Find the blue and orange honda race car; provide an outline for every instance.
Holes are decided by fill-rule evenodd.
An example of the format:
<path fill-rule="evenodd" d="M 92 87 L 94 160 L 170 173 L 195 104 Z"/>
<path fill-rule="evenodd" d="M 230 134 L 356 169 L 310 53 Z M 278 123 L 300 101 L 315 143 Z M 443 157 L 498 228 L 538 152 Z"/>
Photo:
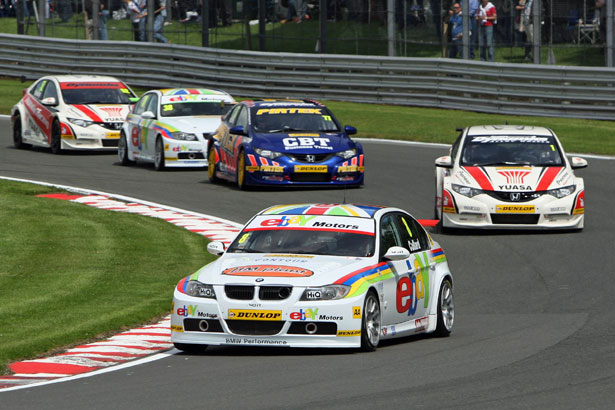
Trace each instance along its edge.
<path fill-rule="evenodd" d="M 364 181 L 364 156 L 361 144 L 352 140 L 349 136 L 357 133 L 356 128 L 349 126 L 342 127 L 330 111 L 321 103 L 309 100 L 260 100 L 241 102 L 225 115 L 221 124 L 209 143 L 208 160 L 209 164 L 208 171 L 210 181 L 216 182 L 222 179 L 236 183 L 240 189 L 256 185 L 335 186 L 361 186 Z"/>

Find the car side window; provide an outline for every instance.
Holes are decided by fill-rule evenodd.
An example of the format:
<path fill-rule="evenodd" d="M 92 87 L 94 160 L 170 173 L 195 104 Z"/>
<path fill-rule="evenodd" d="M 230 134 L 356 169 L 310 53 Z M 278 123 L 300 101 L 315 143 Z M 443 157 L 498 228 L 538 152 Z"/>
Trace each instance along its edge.
<path fill-rule="evenodd" d="M 152 93 L 147 104 L 145 111 L 149 111 L 152 112 L 157 118 L 158 112 L 158 95 Z"/>
<path fill-rule="evenodd" d="M 146 109 L 148 105 L 148 103 L 151 97 L 151 94 L 146 94 L 138 101 L 134 108 L 133 113 L 139 115 L 143 113 Z"/>
<path fill-rule="evenodd" d="M 242 106 L 238 105 L 227 115 L 226 121 L 228 122 L 229 126 L 229 127 L 233 127 L 235 124 L 238 114 L 242 108 Z"/>
<path fill-rule="evenodd" d="M 55 98 L 57 102 L 58 100 L 58 94 L 57 89 L 54 83 L 50 81 L 49 81 L 45 88 L 43 93 L 42 98 L 43 99 L 51 97 Z"/>
<path fill-rule="evenodd" d="M 234 125 L 239 126 L 243 126 L 245 130 L 246 129 L 248 125 L 248 109 L 243 108 L 239 113 L 237 117 L 236 124 Z"/>
<path fill-rule="evenodd" d="M 393 246 L 403 246 L 399 231 L 398 230 L 394 214 L 387 214 L 381 219 L 380 224 L 380 257 L 383 257 L 389 248 Z"/>
<path fill-rule="evenodd" d="M 454 161 L 456 157 L 459 150 L 460 145 L 463 133 L 461 133 L 457 138 L 452 147 L 450 155 L 453 161 Z"/>
<path fill-rule="evenodd" d="M 415 219 L 407 215 L 401 214 L 397 215 L 400 230 L 402 233 L 402 240 L 404 243 L 404 247 L 411 252 L 415 252 L 425 250 L 429 248 L 429 242 L 425 231 Z"/>
<path fill-rule="evenodd" d="M 45 89 L 48 82 L 48 80 L 41 80 L 34 86 L 32 90 L 32 94 L 36 99 L 41 100 Z"/>

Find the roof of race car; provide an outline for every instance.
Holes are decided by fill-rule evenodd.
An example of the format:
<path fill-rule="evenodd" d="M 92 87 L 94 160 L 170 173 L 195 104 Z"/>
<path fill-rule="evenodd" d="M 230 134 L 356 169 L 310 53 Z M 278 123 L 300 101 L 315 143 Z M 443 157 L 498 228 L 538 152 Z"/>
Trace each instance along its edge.
<path fill-rule="evenodd" d="M 195 88 L 177 88 L 175 89 L 161 89 L 159 90 L 163 96 L 180 95 L 209 95 L 213 97 L 213 98 L 230 97 L 230 95 L 224 91 L 215 89 Z"/>
<path fill-rule="evenodd" d="M 281 100 L 267 99 L 262 100 L 247 100 L 240 102 L 243 104 L 250 107 L 274 107 L 297 106 L 313 106 L 324 107 L 324 104 L 314 100 L 293 100 L 287 99 Z"/>
<path fill-rule="evenodd" d="M 47 78 L 51 78 L 55 79 L 59 82 L 92 82 L 107 81 L 120 82 L 122 81 L 114 77 L 109 76 L 93 75 L 59 75 L 55 76 L 47 76 Z"/>
<path fill-rule="evenodd" d="M 379 210 L 385 208 L 381 206 L 373 206 L 349 204 L 290 204 L 288 205 L 277 205 L 266 209 L 259 213 L 261 215 L 320 215 L 343 216 L 370 218 Z"/>
<path fill-rule="evenodd" d="M 480 126 L 474 126 L 468 127 L 467 135 L 533 135 L 550 136 L 554 133 L 549 129 L 544 127 L 536 126 L 510 125 L 482 125 Z"/>

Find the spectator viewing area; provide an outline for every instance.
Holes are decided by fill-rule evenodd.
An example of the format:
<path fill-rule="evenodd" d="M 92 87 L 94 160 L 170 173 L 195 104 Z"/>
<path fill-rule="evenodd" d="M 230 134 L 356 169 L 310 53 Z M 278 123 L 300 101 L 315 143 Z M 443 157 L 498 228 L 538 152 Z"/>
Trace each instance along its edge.
<path fill-rule="evenodd" d="M 0 27 L 2 33 L 74 39 L 122 41 L 141 41 L 242 50 L 306 53 L 401 56 L 406 57 L 449 57 L 499 62 L 594 66 L 613 66 L 613 4 L 605 0 L 473 0 L 462 2 L 443 0 L 24 0 L 0 0 L 0 17 L 6 21 Z"/>

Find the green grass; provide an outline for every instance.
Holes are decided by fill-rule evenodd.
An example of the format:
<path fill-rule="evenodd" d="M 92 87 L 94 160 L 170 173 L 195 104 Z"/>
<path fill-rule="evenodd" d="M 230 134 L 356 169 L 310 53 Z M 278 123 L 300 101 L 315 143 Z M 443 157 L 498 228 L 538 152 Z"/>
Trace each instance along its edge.
<path fill-rule="evenodd" d="M 55 199 L 35 197 L 37 194 L 55 192 L 59 190 L 30 184 L 0 180 L 0 261 L 0 287 L 2 294 L 0 301 L 0 372 L 6 373 L 8 362 L 34 357 L 65 347 L 100 338 L 123 328 L 130 328 L 169 314 L 173 289 L 177 282 L 214 258 L 205 251 L 207 240 L 203 237 L 158 219 L 137 215 L 96 209 L 83 205 Z"/>

